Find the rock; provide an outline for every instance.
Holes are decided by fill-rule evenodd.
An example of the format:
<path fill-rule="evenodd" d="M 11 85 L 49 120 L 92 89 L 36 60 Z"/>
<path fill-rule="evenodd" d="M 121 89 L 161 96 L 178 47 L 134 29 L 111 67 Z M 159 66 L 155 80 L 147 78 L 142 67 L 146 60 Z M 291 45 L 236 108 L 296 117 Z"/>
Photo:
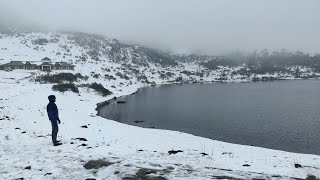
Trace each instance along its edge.
<path fill-rule="evenodd" d="M 295 163 L 294 166 L 295 164 L 295 168 L 302 168 L 302 165 Z"/>
<path fill-rule="evenodd" d="M 141 170 L 140 168 L 136 174 L 138 177 L 143 177 L 149 174 L 153 174 L 157 173 L 157 170 L 149 169 L 142 168 Z"/>
<path fill-rule="evenodd" d="M 84 180 L 97 180 L 94 178 L 87 178 Z"/>
<path fill-rule="evenodd" d="M 206 153 L 199 153 L 202 154 L 204 156 L 208 156 L 208 154 Z"/>
<path fill-rule="evenodd" d="M 98 160 L 91 160 L 87 162 L 84 166 L 85 169 L 97 169 L 105 166 L 107 167 L 115 163 L 110 162 L 100 159 Z"/>
<path fill-rule="evenodd" d="M 76 140 L 83 141 L 87 141 L 87 139 L 85 138 L 76 138 Z"/>
<path fill-rule="evenodd" d="M 156 177 L 151 177 L 147 179 L 154 180 L 165 180 L 167 179 L 161 176 L 154 176 Z"/>
<path fill-rule="evenodd" d="M 180 150 L 175 151 L 177 150 L 170 150 L 172 151 L 168 151 L 169 155 L 174 154 L 181 152 L 184 152 Z"/>
<path fill-rule="evenodd" d="M 233 180 L 238 179 L 230 176 L 212 176 L 213 178 L 218 179 L 224 179 Z"/>
<path fill-rule="evenodd" d="M 121 100 L 117 101 L 118 104 L 123 104 L 127 102 L 125 101 L 119 101 Z"/>
<path fill-rule="evenodd" d="M 23 134 L 27 132 L 25 131 L 24 131 L 20 133 L 22 133 Z"/>
<path fill-rule="evenodd" d="M 47 173 L 43 176 L 52 175 L 52 173 L 51 173 Z"/>
<path fill-rule="evenodd" d="M 31 166 L 28 166 L 23 169 L 25 169 L 30 170 L 31 168 Z"/>
<path fill-rule="evenodd" d="M 84 128 L 88 128 L 88 126 L 86 125 L 84 125 L 80 127 Z"/>
<path fill-rule="evenodd" d="M 247 167 L 252 166 L 248 164 L 245 164 L 242 166 Z"/>
<path fill-rule="evenodd" d="M 150 174 L 154 174 L 158 172 L 159 172 L 159 170 L 149 169 L 141 168 L 143 169 L 139 169 L 137 173 L 136 174 L 136 175 L 128 177 L 125 177 L 121 180 L 166 180 L 166 178 L 159 176 L 149 176 Z"/>
<path fill-rule="evenodd" d="M 309 176 L 308 174 L 306 180 L 319 180 L 316 176 L 312 175 L 309 174 Z"/>
<path fill-rule="evenodd" d="M 125 177 L 121 180 L 138 180 L 137 177 Z"/>
<path fill-rule="evenodd" d="M 170 170 L 174 170 L 174 167 L 169 166 L 167 169 Z"/>

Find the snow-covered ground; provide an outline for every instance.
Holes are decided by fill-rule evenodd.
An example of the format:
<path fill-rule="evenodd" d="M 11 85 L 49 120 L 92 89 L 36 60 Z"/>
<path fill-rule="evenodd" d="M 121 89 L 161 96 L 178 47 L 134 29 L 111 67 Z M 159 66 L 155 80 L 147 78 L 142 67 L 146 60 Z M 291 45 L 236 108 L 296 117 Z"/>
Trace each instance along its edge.
<path fill-rule="evenodd" d="M 153 169 L 155 173 L 149 173 L 150 177 L 160 176 L 167 179 L 234 179 L 281 179 L 306 178 L 309 174 L 320 178 L 320 156 L 300 154 L 249 146 L 226 143 L 178 132 L 163 130 L 141 128 L 123 124 L 96 116 L 96 104 L 113 97 L 104 98 L 85 88 L 80 88 L 80 94 L 70 92 L 62 93 L 52 91 L 52 84 L 41 84 L 30 81 L 30 77 L 37 73 L 30 71 L 17 70 L 9 72 L 0 71 L 0 179 L 14 179 L 18 178 L 31 179 L 84 179 L 88 178 L 103 179 L 128 179 L 136 177 L 137 172 L 146 169 Z M 51 126 L 46 113 L 47 97 L 50 93 L 56 95 L 61 121 L 58 137 L 62 140 L 63 145 L 55 147 L 51 144 Z M 103 159 L 114 164 L 96 169 L 88 170 L 84 168 L 84 164 L 91 160 L 97 160 Z M 137 90 L 142 84 L 133 84 L 114 90 L 116 96 L 129 94 Z M 170 150 L 182 151 L 175 154 L 168 154 Z M 80 141 L 75 138 L 84 138 L 88 141 Z"/>

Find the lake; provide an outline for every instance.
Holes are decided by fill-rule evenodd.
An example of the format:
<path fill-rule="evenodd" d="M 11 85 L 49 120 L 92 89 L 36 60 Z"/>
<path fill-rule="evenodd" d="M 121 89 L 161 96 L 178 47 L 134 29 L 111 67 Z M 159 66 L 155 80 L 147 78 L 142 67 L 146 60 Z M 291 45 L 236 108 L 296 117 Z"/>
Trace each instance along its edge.
<path fill-rule="evenodd" d="M 141 89 L 138 93 L 125 97 L 126 104 L 119 104 L 112 102 L 100 109 L 99 115 L 123 123 L 143 127 L 172 130 L 184 132 L 199 136 L 221 141 L 239 144 L 256 146 L 293 152 L 313 154 L 320 155 L 320 80 L 285 80 L 281 81 L 246 83 L 223 83 L 201 84 L 171 85 L 166 85 Z M 144 121 L 137 123 L 135 121 Z"/>

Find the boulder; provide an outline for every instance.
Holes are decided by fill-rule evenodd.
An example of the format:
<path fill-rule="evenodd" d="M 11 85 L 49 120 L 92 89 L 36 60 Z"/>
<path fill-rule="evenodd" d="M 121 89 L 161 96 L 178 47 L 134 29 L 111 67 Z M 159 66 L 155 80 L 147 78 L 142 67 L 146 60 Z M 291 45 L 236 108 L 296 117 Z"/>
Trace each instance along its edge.
<path fill-rule="evenodd" d="M 100 159 L 98 160 L 91 160 L 87 162 L 84 166 L 85 169 L 97 169 L 105 166 L 107 167 L 115 163 L 110 162 Z"/>

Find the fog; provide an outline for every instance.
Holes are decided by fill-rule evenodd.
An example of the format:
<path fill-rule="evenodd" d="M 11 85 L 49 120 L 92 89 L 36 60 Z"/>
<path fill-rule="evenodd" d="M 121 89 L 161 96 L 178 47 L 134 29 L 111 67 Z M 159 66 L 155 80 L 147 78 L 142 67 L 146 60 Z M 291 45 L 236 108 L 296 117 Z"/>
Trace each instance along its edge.
<path fill-rule="evenodd" d="M 251 51 L 266 48 L 273 50 L 279 50 L 283 48 L 293 51 L 300 50 L 311 53 L 319 53 L 320 27 L 320 0 L 314 0 L 188 0 L 53 0 L 0 0 L 0 24 L 7 26 L 25 27 L 29 26 L 52 31 L 60 30 L 77 31 L 102 34 L 112 38 L 116 38 L 123 42 L 143 45 L 182 52 L 198 52 L 214 54 L 229 51 Z"/>

